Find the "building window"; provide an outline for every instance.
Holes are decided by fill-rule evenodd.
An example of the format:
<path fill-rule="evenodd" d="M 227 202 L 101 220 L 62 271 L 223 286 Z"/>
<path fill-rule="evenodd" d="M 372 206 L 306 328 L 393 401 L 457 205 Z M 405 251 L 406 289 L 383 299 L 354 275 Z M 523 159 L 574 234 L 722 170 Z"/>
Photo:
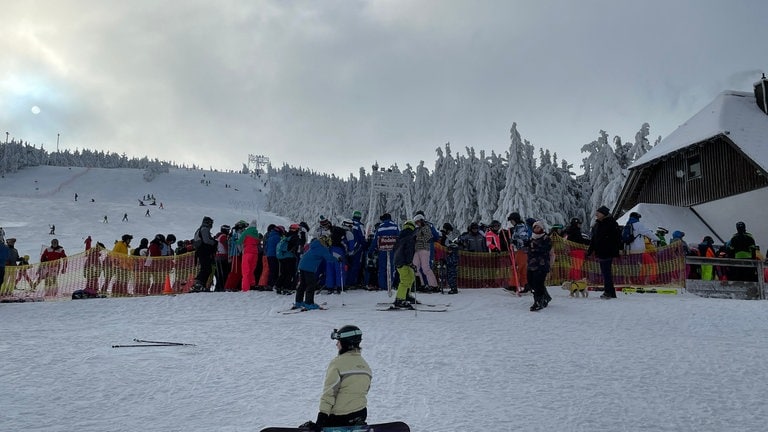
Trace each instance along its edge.
<path fill-rule="evenodd" d="M 688 180 L 701 178 L 702 173 L 701 172 L 701 164 L 700 155 L 694 155 L 687 158 L 687 178 Z"/>

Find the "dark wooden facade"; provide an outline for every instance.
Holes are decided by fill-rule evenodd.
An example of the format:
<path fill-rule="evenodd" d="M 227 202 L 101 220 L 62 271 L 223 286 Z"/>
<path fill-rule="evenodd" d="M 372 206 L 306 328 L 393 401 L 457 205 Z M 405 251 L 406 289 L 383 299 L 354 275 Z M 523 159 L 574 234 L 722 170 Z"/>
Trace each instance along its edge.
<path fill-rule="evenodd" d="M 652 203 L 688 207 L 746 192 L 768 186 L 768 174 L 743 154 L 726 135 L 719 135 L 706 141 L 694 144 L 631 170 L 621 195 L 616 213 L 622 214 L 639 203 Z"/>

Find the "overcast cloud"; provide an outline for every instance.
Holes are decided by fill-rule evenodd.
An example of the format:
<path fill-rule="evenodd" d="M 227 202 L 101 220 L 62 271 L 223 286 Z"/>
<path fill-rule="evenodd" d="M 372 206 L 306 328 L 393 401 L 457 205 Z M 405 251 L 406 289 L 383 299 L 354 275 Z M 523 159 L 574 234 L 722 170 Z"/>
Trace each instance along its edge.
<path fill-rule="evenodd" d="M 580 146 L 597 138 L 600 128 L 631 141 L 643 122 L 650 123 L 652 138 L 666 136 L 724 89 L 749 91 L 767 68 L 768 2 L 761 0 L 536 1 L 490 0 L 310 0 L 306 1 L 86 0 L 27 1 L 0 0 L 0 132 L 54 150 L 58 133 L 62 149 L 88 148 L 224 169 L 240 169 L 250 153 L 267 155 L 278 166 L 284 162 L 345 176 L 377 161 L 383 165 L 425 162 L 432 169 L 436 148 L 448 142 L 462 154 L 465 146 L 503 153 L 509 146 L 509 128 L 515 121 L 522 136 L 537 147 L 549 148 L 578 167 L 582 158 Z"/>

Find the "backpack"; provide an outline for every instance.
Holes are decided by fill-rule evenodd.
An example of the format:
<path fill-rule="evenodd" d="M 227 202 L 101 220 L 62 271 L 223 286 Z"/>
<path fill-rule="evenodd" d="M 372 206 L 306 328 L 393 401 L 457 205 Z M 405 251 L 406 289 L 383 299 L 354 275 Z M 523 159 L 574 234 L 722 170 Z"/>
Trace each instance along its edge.
<path fill-rule="evenodd" d="M 288 246 L 288 236 L 282 236 L 282 237 L 278 244 L 276 248 L 276 254 L 278 258 L 281 257 L 285 257 L 289 255 Z"/>
<path fill-rule="evenodd" d="M 635 239 L 634 230 L 633 224 L 627 223 L 624 227 L 621 234 L 621 240 L 624 245 L 628 245 L 632 243 Z"/>
<path fill-rule="evenodd" d="M 195 250 L 200 249 L 203 243 L 200 232 L 200 231 L 199 227 L 195 232 L 193 239 L 193 246 Z"/>

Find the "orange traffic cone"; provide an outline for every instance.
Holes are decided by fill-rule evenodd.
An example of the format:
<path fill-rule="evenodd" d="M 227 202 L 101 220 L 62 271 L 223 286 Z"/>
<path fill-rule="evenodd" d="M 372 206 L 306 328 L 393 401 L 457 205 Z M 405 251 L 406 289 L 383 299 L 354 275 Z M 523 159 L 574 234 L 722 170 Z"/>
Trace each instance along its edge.
<path fill-rule="evenodd" d="M 165 295 L 171 294 L 175 294 L 172 288 L 169 275 L 166 275 L 164 286 L 162 293 Z"/>

